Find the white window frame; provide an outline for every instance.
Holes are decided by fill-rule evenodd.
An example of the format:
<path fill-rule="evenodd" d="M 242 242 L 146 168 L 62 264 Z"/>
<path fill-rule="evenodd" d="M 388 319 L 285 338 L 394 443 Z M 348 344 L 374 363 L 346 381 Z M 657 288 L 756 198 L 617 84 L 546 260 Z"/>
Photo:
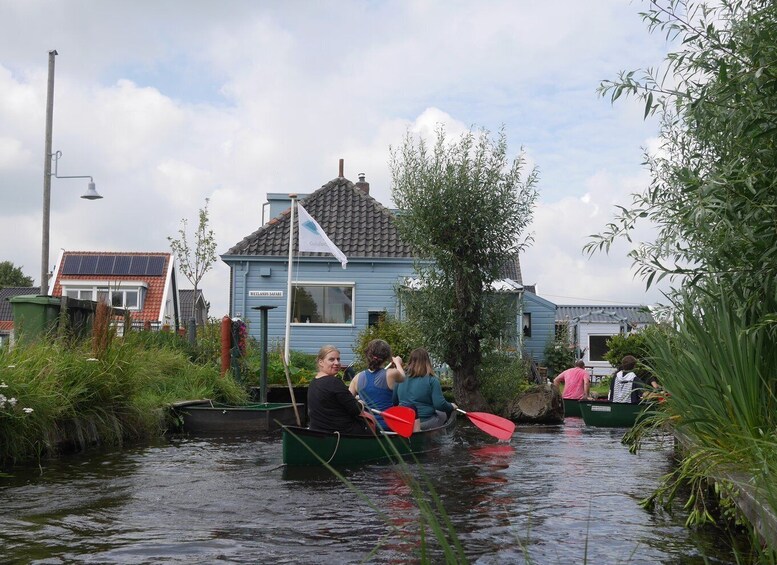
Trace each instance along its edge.
<path fill-rule="evenodd" d="M 291 302 L 292 314 L 294 311 L 294 300 L 295 292 L 297 287 L 326 287 L 351 288 L 351 303 L 350 322 L 339 323 L 313 322 L 295 322 L 292 317 L 291 325 L 295 326 L 314 327 L 354 327 L 354 317 L 356 309 L 356 284 L 352 281 L 347 282 L 335 281 L 292 281 L 292 297 Z"/>
<path fill-rule="evenodd" d="M 132 281 L 113 281 L 115 282 L 78 280 L 67 281 L 63 280 L 61 283 L 63 295 L 73 298 L 96 301 L 104 298 L 110 306 L 133 311 L 142 311 L 148 288 L 147 283 Z M 126 306 L 128 293 L 136 293 L 136 304 L 132 306 Z M 113 298 L 121 296 L 121 305 L 113 304 Z M 74 292 L 78 296 L 73 296 Z"/>

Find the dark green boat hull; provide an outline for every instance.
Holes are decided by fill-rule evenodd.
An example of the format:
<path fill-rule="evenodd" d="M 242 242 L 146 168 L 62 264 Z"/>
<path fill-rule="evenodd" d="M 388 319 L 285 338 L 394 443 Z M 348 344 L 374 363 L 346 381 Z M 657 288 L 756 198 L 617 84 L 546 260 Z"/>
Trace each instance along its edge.
<path fill-rule="evenodd" d="M 355 464 L 386 459 L 396 459 L 397 454 L 402 457 L 423 452 L 433 448 L 439 439 L 454 427 L 456 419 L 455 411 L 448 422 L 443 426 L 425 431 L 416 432 L 409 438 L 404 438 L 393 432 L 380 433 L 376 436 L 361 436 L 323 432 L 292 426 L 284 427 L 282 431 L 283 463 L 289 466 L 320 466 L 326 463 L 336 466 Z"/>
<path fill-rule="evenodd" d="M 604 427 L 620 427 L 625 428 L 632 427 L 649 407 L 649 405 L 639 404 L 613 403 L 608 401 L 578 401 L 584 423 L 589 426 Z"/>
<path fill-rule="evenodd" d="M 563 398 L 564 414 L 565 417 L 582 417 L 580 406 L 580 400 L 564 399 Z"/>
<path fill-rule="evenodd" d="M 172 406 L 173 413 L 181 420 L 183 431 L 194 434 L 239 434 L 268 432 L 280 429 L 284 425 L 296 424 L 296 416 L 293 404 L 281 403 L 258 403 L 239 405 L 225 404 L 207 400 L 178 402 Z M 304 405 L 297 404 L 297 410 L 302 418 L 305 413 Z"/>

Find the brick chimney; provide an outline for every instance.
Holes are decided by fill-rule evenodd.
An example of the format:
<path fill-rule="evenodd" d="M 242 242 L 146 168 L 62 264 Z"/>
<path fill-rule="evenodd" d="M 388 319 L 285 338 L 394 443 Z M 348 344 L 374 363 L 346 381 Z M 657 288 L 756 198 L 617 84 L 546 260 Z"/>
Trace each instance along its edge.
<path fill-rule="evenodd" d="M 369 183 L 365 181 L 365 173 L 359 173 L 358 175 L 359 181 L 354 185 L 359 189 L 365 193 L 369 195 L 369 191 L 370 185 Z"/>

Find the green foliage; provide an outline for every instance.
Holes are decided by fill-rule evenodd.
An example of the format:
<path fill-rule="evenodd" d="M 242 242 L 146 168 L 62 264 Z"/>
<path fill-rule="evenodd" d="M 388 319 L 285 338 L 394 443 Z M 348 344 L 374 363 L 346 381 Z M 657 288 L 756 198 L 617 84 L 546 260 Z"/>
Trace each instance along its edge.
<path fill-rule="evenodd" d="M 568 325 L 562 325 L 561 330 L 556 333 L 555 337 L 547 342 L 543 353 L 545 364 L 548 369 L 548 377 L 551 377 L 573 366 L 576 360 L 575 349 L 574 345 L 570 341 Z"/>
<path fill-rule="evenodd" d="M 75 343 L 71 340 L 43 340 L 0 351 L 0 366 L 2 370 L 0 393 L 4 397 L 0 411 L 0 464 L 4 465 L 19 460 L 55 452 L 64 445 L 86 446 L 94 443 L 119 444 L 127 439 L 135 439 L 163 433 L 165 426 L 164 406 L 175 401 L 202 398 L 234 403 L 247 401 L 247 392 L 229 376 L 221 377 L 217 368 L 193 364 L 186 355 L 172 347 L 153 345 L 145 331 L 111 341 L 98 359 L 93 359 L 90 342 Z"/>
<path fill-rule="evenodd" d="M 315 355 L 293 350 L 288 353 L 290 357 L 289 374 L 293 386 L 307 385 L 315 377 L 317 370 Z M 267 381 L 269 385 L 278 385 L 287 386 L 283 360 L 283 347 L 277 346 L 268 350 L 267 365 L 268 370 Z M 261 349 L 254 340 L 250 340 L 251 345 L 248 350 L 246 362 L 248 373 L 243 380 L 249 385 L 258 386 L 261 373 Z"/>
<path fill-rule="evenodd" d="M 731 476 L 732 469 L 745 471 L 751 482 L 750 487 L 758 491 L 761 503 L 777 509 L 777 438 L 774 431 L 777 427 L 777 397 L 774 393 L 775 387 L 774 367 L 777 362 L 777 351 L 767 328 L 750 328 L 738 313 L 731 296 L 704 304 L 703 313 L 696 311 L 695 305 L 685 306 L 682 311 L 682 321 L 675 332 L 656 332 L 647 337 L 652 355 L 650 366 L 670 394 L 652 425 L 661 426 L 669 421 L 690 448 L 675 472 L 663 479 L 663 484 L 648 502 L 669 503 L 678 493 L 679 487 L 687 483 L 693 485 L 687 507 L 690 511 L 689 523 L 700 523 L 712 520 L 702 493 L 708 478 Z"/>
<path fill-rule="evenodd" d="M 495 413 L 504 413 L 508 403 L 518 394 L 530 386 L 528 381 L 529 367 L 527 361 L 522 359 L 514 352 L 494 350 L 484 355 L 482 364 L 479 369 L 479 378 L 483 395 Z"/>
<path fill-rule="evenodd" d="M 358 371 L 366 368 L 364 353 L 369 342 L 375 339 L 382 339 L 390 345 L 393 356 L 400 356 L 406 361 L 414 348 L 427 346 L 423 339 L 423 335 L 417 325 L 410 321 L 398 319 L 384 312 L 376 325 L 366 327 L 358 333 L 353 346 L 354 354 L 358 356 L 354 359 L 354 369 Z"/>
<path fill-rule="evenodd" d="M 654 241 L 639 243 L 630 254 L 648 285 L 664 277 L 677 278 L 697 296 L 709 291 L 710 282 L 736 297 L 739 307 L 750 309 L 756 319 L 764 311 L 761 296 L 773 303 L 777 296 L 777 240 L 774 236 L 774 220 L 777 207 L 777 93 L 777 5 L 770 0 L 701 2 L 672 0 L 653 0 L 643 16 L 651 31 L 665 32 L 680 48 L 667 56 L 664 67 L 638 72 L 621 72 L 617 80 L 602 82 L 599 91 L 615 100 L 624 93 L 644 101 L 647 115 L 655 113 L 661 118 L 661 152 L 645 155 L 653 182 L 644 192 L 634 195 L 630 207 L 621 207 L 614 221 L 585 247 L 589 251 L 608 248 L 617 237 L 629 238 L 639 220 L 644 217 L 659 227 Z"/>
<path fill-rule="evenodd" d="M 391 151 L 392 197 L 403 213 L 397 216 L 397 225 L 404 240 L 411 244 L 417 257 L 416 271 L 421 282 L 421 289 L 408 295 L 406 302 L 408 314 L 420 327 L 430 351 L 450 365 L 456 380 L 469 381 L 472 386 L 462 387 L 468 393 L 478 390 L 475 369 L 481 363 L 481 343 L 490 338 L 497 339 L 504 330 L 499 301 L 489 301 L 484 298 L 491 283 L 500 278 L 501 269 L 527 243 L 518 239 L 530 223 L 536 196 L 537 173 L 533 170 L 523 178 L 523 157 L 510 161 L 507 156 L 507 141 L 503 131 L 493 140 L 488 131 L 468 132 L 455 141 L 447 138 L 441 126 L 432 145 L 408 135 L 400 148 Z"/>
<path fill-rule="evenodd" d="M 608 351 L 603 357 L 614 367 L 618 368 L 624 356 L 631 355 L 635 357 L 638 361 L 635 372 L 645 383 L 652 374 L 646 364 L 651 356 L 649 344 L 650 336 L 668 330 L 664 326 L 656 325 L 651 325 L 637 332 L 628 334 L 618 334 L 611 337 L 607 342 Z"/>
<path fill-rule="evenodd" d="M 195 299 L 196 297 L 199 283 L 216 260 L 216 242 L 214 233 L 208 226 L 209 221 L 208 210 L 209 199 L 206 198 L 204 207 L 199 210 L 199 220 L 197 229 L 194 235 L 194 249 L 190 248 L 187 239 L 187 220 L 182 218 L 179 230 L 180 239 L 168 238 L 172 250 L 178 262 L 178 267 L 181 272 L 193 285 Z"/>
<path fill-rule="evenodd" d="M 16 267 L 11 261 L 2 261 L 0 264 L 0 288 L 11 287 L 31 287 L 33 284 L 33 278 L 23 274 L 22 267 Z"/>
<path fill-rule="evenodd" d="M 701 496 L 708 477 L 738 469 L 747 473 L 772 511 L 777 507 L 775 483 L 775 405 L 777 379 L 774 375 L 777 298 L 777 239 L 774 235 L 777 200 L 777 64 L 777 4 L 769 0 L 721 0 L 712 2 L 653 0 L 643 17 L 651 31 L 665 32 L 678 47 L 659 68 L 621 73 L 616 81 L 603 81 L 599 91 L 613 100 L 626 93 L 645 102 L 645 116 L 656 113 L 661 119 L 661 151 L 645 156 L 653 180 L 645 191 L 634 195 L 630 207 L 619 206 L 615 220 L 586 246 L 586 251 L 607 250 L 618 237 L 630 240 L 640 219 L 646 218 L 657 226 L 655 241 L 639 242 L 630 254 L 648 286 L 665 277 L 681 283 L 670 296 L 677 311 L 675 333 L 648 335 L 649 366 L 671 395 L 655 423 L 671 423 L 691 440 L 692 451 L 683 458 L 676 472 L 652 498 L 672 498 L 686 479 L 692 483 L 689 521 L 696 523 L 711 519 Z M 768 548 L 773 563 L 776 548 Z"/>

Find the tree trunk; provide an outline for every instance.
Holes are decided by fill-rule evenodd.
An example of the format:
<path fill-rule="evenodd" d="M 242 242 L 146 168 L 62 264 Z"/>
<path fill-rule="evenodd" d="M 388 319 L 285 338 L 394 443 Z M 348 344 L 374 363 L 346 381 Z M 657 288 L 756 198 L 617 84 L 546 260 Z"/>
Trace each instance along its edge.
<path fill-rule="evenodd" d="M 453 368 L 453 385 L 454 393 L 457 405 L 461 408 L 468 411 L 489 411 L 490 406 L 483 397 L 479 389 L 479 383 L 475 371 L 474 363 L 465 361 L 465 365 L 457 368 Z"/>
<path fill-rule="evenodd" d="M 562 423 L 564 419 L 563 402 L 557 389 L 545 384 L 535 386 L 518 396 L 508 405 L 507 416 L 511 420 L 528 423 Z"/>

